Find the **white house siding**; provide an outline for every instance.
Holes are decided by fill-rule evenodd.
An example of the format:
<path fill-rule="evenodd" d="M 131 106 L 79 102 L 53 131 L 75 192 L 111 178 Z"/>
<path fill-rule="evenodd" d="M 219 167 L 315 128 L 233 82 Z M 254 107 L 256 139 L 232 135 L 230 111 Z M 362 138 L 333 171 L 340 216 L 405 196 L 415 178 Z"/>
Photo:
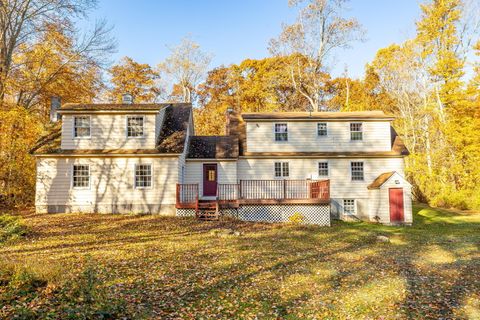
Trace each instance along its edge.
<path fill-rule="evenodd" d="M 319 159 L 306 158 L 300 159 L 265 159 L 241 158 L 238 162 L 238 175 L 239 179 L 275 179 L 274 174 L 274 163 L 278 161 L 283 162 L 288 162 L 290 174 L 287 179 L 295 179 L 318 178 L 323 179 L 324 177 L 318 177 L 318 162 L 326 160 L 329 164 L 329 177 L 324 178 L 330 180 L 330 186 L 331 208 L 333 215 L 339 217 L 343 215 L 343 199 L 355 199 L 357 203 L 357 216 L 360 218 L 368 218 L 369 214 L 369 191 L 367 187 L 370 183 L 382 173 L 390 171 L 396 171 L 403 176 L 404 172 L 404 162 L 403 158 L 369 158 Z M 360 161 L 364 162 L 364 181 L 351 181 L 350 164 L 353 161 Z"/>
<path fill-rule="evenodd" d="M 140 138 L 127 138 L 126 123 L 126 119 L 130 114 L 91 114 L 91 137 L 87 138 L 73 138 L 73 119 L 74 115 L 68 114 L 62 115 L 62 128 L 61 149 L 153 149 L 156 145 L 156 114 L 131 114 L 133 116 L 144 116 L 144 136 Z"/>
<path fill-rule="evenodd" d="M 254 122 L 248 121 L 246 126 L 247 138 L 247 148 L 248 152 L 329 152 L 352 151 L 361 151 L 365 152 L 376 151 L 391 151 L 391 146 L 390 121 L 363 122 L 363 140 L 359 141 L 351 141 L 350 136 L 350 122 L 327 122 L 328 136 L 317 137 L 317 123 L 327 121 L 309 122 L 282 121 L 274 122 Z M 275 123 L 288 123 L 288 141 L 280 142 L 275 141 L 274 127 Z M 354 122 L 362 122 L 360 121 L 351 121 Z"/>
<path fill-rule="evenodd" d="M 191 160 L 186 160 L 186 167 L 185 184 L 199 184 L 199 190 L 200 196 L 203 196 L 203 164 L 217 164 L 217 175 L 218 183 L 223 184 L 233 184 L 237 183 L 237 165 L 236 161 L 207 160 L 203 161 Z"/>
<path fill-rule="evenodd" d="M 176 184 L 178 180 L 178 157 L 157 158 L 139 157 L 120 157 L 70 158 L 37 158 L 36 207 L 38 213 L 57 212 L 113 213 L 148 213 L 175 214 L 175 200 Z M 149 163 L 153 165 L 153 184 L 151 188 L 145 189 L 134 189 L 134 165 L 138 163 Z M 73 189 L 71 186 L 72 164 L 90 164 L 90 187 L 85 189 Z"/>
<path fill-rule="evenodd" d="M 378 189 L 369 190 L 369 196 L 370 194 L 369 203 L 370 201 L 369 220 L 372 221 L 377 221 L 377 217 L 379 222 L 388 224 L 390 221 L 390 215 L 389 188 L 403 188 L 404 216 L 404 223 L 411 224 L 413 220 L 412 213 L 412 205 L 411 186 L 403 180 L 400 180 L 400 184 L 396 184 L 394 178 L 392 177 Z"/>

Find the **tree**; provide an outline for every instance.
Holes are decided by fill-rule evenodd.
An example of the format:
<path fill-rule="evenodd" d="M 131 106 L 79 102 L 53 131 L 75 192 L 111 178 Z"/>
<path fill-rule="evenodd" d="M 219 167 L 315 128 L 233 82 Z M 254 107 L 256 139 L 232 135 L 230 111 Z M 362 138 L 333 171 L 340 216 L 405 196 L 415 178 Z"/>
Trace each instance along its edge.
<path fill-rule="evenodd" d="M 82 59 L 84 63 L 93 61 L 99 63 L 104 54 L 113 50 L 114 44 L 108 35 L 110 30 L 104 22 L 97 23 L 90 34 L 80 34 L 74 27 L 73 18 L 83 16 L 95 5 L 96 1 L 90 0 L 21 0 L 11 1 L 1 0 L 0 5 L 0 103 L 5 101 L 5 91 L 13 71 L 24 65 L 25 61 L 16 62 L 14 58 L 22 48 L 26 48 L 36 43 L 50 30 L 53 24 L 59 29 L 61 33 L 72 39 L 71 54 L 60 67 L 63 68 Z M 62 70 L 58 70 L 48 77 L 50 79 Z M 15 95 L 7 98 L 15 99 Z"/>
<path fill-rule="evenodd" d="M 195 93 L 199 84 L 203 78 L 211 61 L 211 55 L 207 54 L 200 50 L 200 45 L 187 37 L 182 40 L 180 44 L 170 49 L 171 53 L 169 57 L 165 59 L 165 61 L 159 64 L 158 68 L 160 73 L 165 80 L 178 86 L 182 92 L 182 102 L 193 102 L 195 99 Z"/>
<path fill-rule="evenodd" d="M 122 98 L 122 94 L 129 93 L 133 95 L 136 102 L 153 102 L 158 95 L 158 90 L 155 85 L 155 81 L 158 77 L 158 73 L 153 70 L 149 64 L 141 64 L 128 57 L 124 57 L 119 64 L 112 66 L 108 71 L 111 77 L 110 81 L 114 87 L 109 92 L 111 99 L 117 102 L 121 102 Z"/>
<path fill-rule="evenodd" d="M 323 76 L 328 73 L 328 63 L 335 50 L 341 48 L 347 48 L 352 41 L 362 39 L 363 32 L 359 23 L 355 19 L 341 17 L 344 9 L 345 0 L 290 0 L 290 6 L 301 6 L 296 22 L 290 25 L 284 25 L 279 38 L 270 40 L 270 50 L 272 54 L 279 56 L 295 55 L 296 59 L 290 65 L 290 77 L 295 89 L 309 101 L 310 107 L 314 110 L 321 110 L 324 104 L 326 94 L 324 90 L 326 80 Z M 309 65 L 306 69 L 302 67 L 305 63 Z"/>

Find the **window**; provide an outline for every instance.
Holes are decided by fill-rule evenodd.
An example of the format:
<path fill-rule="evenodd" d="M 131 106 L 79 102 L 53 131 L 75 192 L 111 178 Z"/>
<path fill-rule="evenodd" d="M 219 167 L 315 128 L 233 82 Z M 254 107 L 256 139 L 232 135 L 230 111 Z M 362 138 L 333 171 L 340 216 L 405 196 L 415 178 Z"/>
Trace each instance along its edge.
<path fill-rule="evenodd" d="M 362 162 L 351 162 L 351 177 L 352 181 L 363 181 L 364 179 L 364 163 Z"/>
<path fill-rule="evenodd" d="M 142 116 L 128 116 L 127 119 L 127 137 L 143 137 L 144 133 L 144 117 Z"/>
<path fill-rule="evenodd" d="M 356 214 L 356 210 L 355 201 L 354 199 L 345 199 L 343 200 L 344 214 L 349 215 L 354 215 Z"/>
<path fill-rule="evenodd" d="M 275 141 L 288 141 L 288 131 L 287 124 L 283 123 L 284 124 L 275 124 Z"/>
<path fill-rule="evenodd" d="M 77 138 L 86 137 L 90 137 L 90 116 L 75 116 L 74 119 L 74 137 Z"/>
<path fill-rule="evenodd" d="M 72 180 L 72 187 L 75 188 L 89 188 L 90 184 L 90 170 L 89 165 L 73 165 Z"/>
<path fill-rule="evenodd" d="M 152 168 L 151 164 L 138 164 L 136 165 L 135 166 L 135 188 L 150 188 L 152 185 Z"/>
<path fill-rule="evenodd" d="M 363 134 L 362 127 L 362 123 L 350 123 L 350 126 L 351 140 L 363 140 Z"/>
<path fill-rule="evenodd" d="M 320 136 L 327 136 L 327 123 L 318 123 L 317 126 L 317 135 Z"/>
<path fill-rule="evenodd" d="M 318 165 L 318 175 L 321 177 L 328 177 L 329 173 L 328 164 L 328 162 L 319 162 Z"/>
<path fill-rule="evenodd" d="M 289 177 L 289 163 L 287 162 L 275 162 L 275 168 L 274 166 L 275 172 L 275 176 L 276 178 L 285 177 Z"/>

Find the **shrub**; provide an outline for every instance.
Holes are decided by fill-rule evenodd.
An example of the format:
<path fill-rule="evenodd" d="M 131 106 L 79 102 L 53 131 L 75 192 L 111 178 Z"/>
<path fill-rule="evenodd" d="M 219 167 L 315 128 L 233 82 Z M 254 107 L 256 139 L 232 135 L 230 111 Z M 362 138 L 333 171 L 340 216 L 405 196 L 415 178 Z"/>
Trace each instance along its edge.
<path fill-rule="evenodd" d="M 27 228 L 24 224 L 22 219 L 20 217 L 4 214 L 0 216 L 0 244 L 15 240 L 24 236 L 27 234 Z"/>
<path fill-rule="evenodd" d="M 304 215 L 298 212 L 295 212 L 293 215 L 288 218 L 289 222 L 293 224 L 302 224 L 304 221 L 305 220 Z"/>

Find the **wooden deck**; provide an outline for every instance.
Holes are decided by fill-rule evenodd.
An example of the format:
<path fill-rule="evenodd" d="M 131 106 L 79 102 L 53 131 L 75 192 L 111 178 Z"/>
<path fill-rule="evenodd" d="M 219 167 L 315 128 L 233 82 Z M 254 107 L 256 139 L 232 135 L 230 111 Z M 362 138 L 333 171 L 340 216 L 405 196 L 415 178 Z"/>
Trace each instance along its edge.
<path fill-rule="evenodd" d="M 250 204 L 326 204 L 330 203 L 330 185 L 329 180 L 241 180 L 236 184 L 218 184 L 217 189 L 217 195 L 215 200 L 218 204 L 220 208 L 237 208 L 241 205 Z M 176 203 L 176 208 L 181 209 L 195 209 L 198 213 L 200 200 L 198 184 L 177 184 Z"/>

